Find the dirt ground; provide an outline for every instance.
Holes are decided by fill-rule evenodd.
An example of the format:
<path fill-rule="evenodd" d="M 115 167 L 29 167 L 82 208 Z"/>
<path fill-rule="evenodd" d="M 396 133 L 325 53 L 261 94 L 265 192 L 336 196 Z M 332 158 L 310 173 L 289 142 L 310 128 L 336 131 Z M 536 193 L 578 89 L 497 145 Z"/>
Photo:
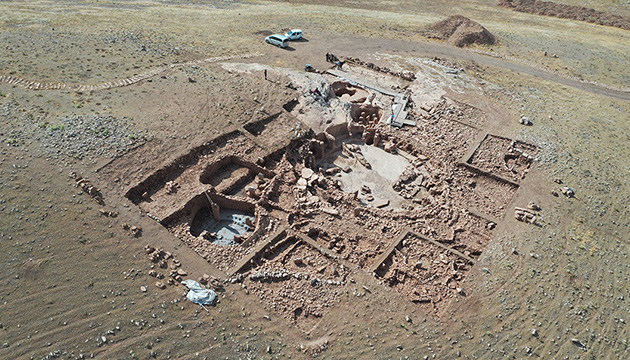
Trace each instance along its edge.
<path fill-rule="evenodd" d="M 216 0 L 179 2 L 5 1 L 0 3 L 0 265 L 0 359 L 101 359 L 396 358 L 628 358 L 628 266 L 630 94 L 621 89 L 627 82 L 627 30 L 518 13 L 489 2 L 402 2 L 395 8 L 385 1 L 366 4 L 321 1 L 300 3 Z M 453 14 L 453 10 L 482 24 L 498 38 L 497 46 L 460 49 L 421 35 L 428 25 Z M 230 248 L 215 244 L 190 229 L 199 210 L 212 214 L 212 205 L 254 215 L 256 224 Z M 409 95 L 408 118 L 417 124 L 398 129 L 385 124 L 388 117 L 351 119 L 349 108 L 359 105 L 374 88 Z M 302 71 L 307 63 L 322 71 L 331 68 L 325 53 L 357 58 L 394 71 L 414 72 L 417 80 L 409 81 L 348 62 L 341 75 L 370 83 L 354 94 L 335 96 L 326 89 L 339 78 Z M 188 301 L 181 279 L 205 279 L 218 293 L 218 303 L 205 309 Z M 304 29 L 305 38 L 284 50 L 263 43 L 264 35 L 295 27 Z M 395 97 L 379 94 L 371 105 L 390 110 Z M 385 172 L 388 155 L 404 157 L 394 172 Z M 379 169 L 384 189 L 362 180 Z M 516 219 L 519 210 L 535 216 L 533 223 Z M 564 196 L 563 187 L 573 189 L 574 196 Z M 326 96 L 312 95 L 315 87 Z M 518 123 L 525 116 L 532 124 Z"/>

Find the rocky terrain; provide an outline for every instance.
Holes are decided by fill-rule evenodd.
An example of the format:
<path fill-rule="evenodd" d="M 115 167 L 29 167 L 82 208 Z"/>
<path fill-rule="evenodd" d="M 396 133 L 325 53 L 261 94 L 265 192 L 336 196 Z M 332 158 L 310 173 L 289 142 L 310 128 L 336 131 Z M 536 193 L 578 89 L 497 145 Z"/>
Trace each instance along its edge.
<path fill-rule="evenodd" d="M 336 2 L 130 1 L 110 2 L 0 1 L 0 270 L 0 358 L 54 359 L 377 358 L 625 358 L 628 351 L 628 231 L 630 224 L 628 169 L 630 94 L 622 88 L 627 82 L 627 30 L 519 12 L 484 1 L 415 2 Z M 417 31 L 452 15 L 453 9 L 487 28 L 500 42 L 461 48 L 432 39 Z M 257 218 L 231 249 L 214 243 L 215 234 L 190 232 L 197 213 L 210 217 L 217 208 L 237 208 Z M 204 308 L 187 300 L 183 279 L 193 279 L 216 291 L 218 302 Z M 306 40 L 291 42 L 287 51 L 265 44 L 262 35 L 296 27 L 304 30 Z M 394 104 L 406 102 L 407 124 L 400 128 L 386 125 Z M 324 72 L 335 65 L 325 60 L 327 52 L 347 61 L 335 76 Z M 304 64 L 311 64 L 317 72 L 304 73 Z"/>

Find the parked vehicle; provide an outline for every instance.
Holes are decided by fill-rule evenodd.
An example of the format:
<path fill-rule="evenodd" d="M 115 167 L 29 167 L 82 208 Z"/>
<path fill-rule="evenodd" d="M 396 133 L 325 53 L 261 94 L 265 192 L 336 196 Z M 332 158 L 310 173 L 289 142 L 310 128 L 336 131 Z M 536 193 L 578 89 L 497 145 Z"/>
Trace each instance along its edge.
<path fill-rule="evenodd" d="M 288 38 L 290 40 L 300 40 L 303 38 L 303 34 L 302 30 L 297 29 L 293 29 L 293 30 L 288 31 L 284 36 Z"/>
<path fill-rule="evenodd" d="M 277 34 L 275 34 L 269 36 L 265 38 L 265 41 L 270 44 L 283 48 L 287 48 L 290 39 L 285 36 Z"/>

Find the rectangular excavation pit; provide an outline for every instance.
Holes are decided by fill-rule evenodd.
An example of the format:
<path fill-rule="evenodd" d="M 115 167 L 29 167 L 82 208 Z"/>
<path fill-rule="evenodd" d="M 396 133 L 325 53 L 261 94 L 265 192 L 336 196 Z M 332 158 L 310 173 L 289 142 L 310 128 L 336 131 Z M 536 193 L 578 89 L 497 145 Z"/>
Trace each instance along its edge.
<path fill-rule="evenodd" d="M 299 236 L 299 235 L 273 236 L 274 241 L 270 241 L 258 249 L 255 255 L 247 258 L 245 262 L 239 264 L 234 268 L 239 268 L 243 286 L 258 297 L 271 308 L 303 331 L 308 332 L 314 328 L 336 303 L 337 298 L 345 292 L 345 280 L 348 274 L 348 270 Z"/>
<path fill-rule="evenodd" d="M 464 208 L 476 210 L 490 219 L 502 219 L 506 211 L 507 207 L 514 197 L 519 188 L 517 184 L 500 180 L 482 173 L 476 173 L 471 171 L 466 168 L 455 169 L 454 174 L 461 174 L 461 186 L 451 189 L 450 193 Z"/>
<path fill-rule="evenodd" d="M 458 100 L 447 98 L 447 104 L 449 108 L 445 113 L 450 121 L 454 121 L 478 130 L 482 128 L 487 122 L 487 115 L 481 110 L 473 106 Z"/>
<path fill-rule="evenodd" d="M 177 210 L 161 221 L 165 227 L 183 242 L 219 269 L 226 271 L 254 249 L 265 231 L 270 225 L 270 220 L 262 209 L 248 199 L 233 197 L 217 193 L 202 192 L 189 201 L 185 206 Z"/>
<path fill-rule="evenodd" d="M 453 250 L 458 251 L 467 257 L 476 260 L 481 254 L 490 240 L 492 232 L 496 225 L 496 222 L 475 215 L 469 211 L 455 211 L 452 209 L 445 209 L 433 217 L 426 217 L 411 227 L 410 231 L 415 231 L 418 235 L 428 239 L 433 239 L 437 242 Z M 380 262 L 378 261 L 372 264 L 372 271 L 374 271 Z M 382 256 L 381 263 L 386 256 L 387 250 Z M 392 242 L 390 247 L 395 246 L 396 242 Z"/>
<path fill-rule="evenodd" d="M 459 111 L 457 107 L 452 107 L 448 105 L 446 100 L 443 100 L 432 109 L 431 115 L 417 122 L 417 128 L 412 128 L 406 133 L 404 137 L 398 140 L 399 144 L 397 148 L 410 152 L 405 148 L 413 149 L 414 152 L 418 153 L 441 162 L 445 167 L 454 167 L 470 146 L 477 146 L 474 142 L 479 131 L 468 124 L 463 123 L 463 119 L 458 116 Z"/>
<path fill-rule="evenodd" d="M 275 174 L 272 171 L 234 155 L 223 156 L 217 152 L 199 157 L 195 164 L 184 170 L 177 177 L 173 177 L 160 188 L 154 186 L 152 195 L 145 194 L 138 206 L 159 220 L 163 220 L 184 207 L 192 199 L 206 191 L 212 191 L 224 194 L 246 194 L 245 186 L 253 184 L 255 188 L 251 190 L 252 194 L 259 193 Z M 245 138 L 239 138 L 237 144 L 246 148 L 250 148 L 250 144 Z"/>
<path fill-rule="evenodd" d="M 451 248 L 460 252 L 466 256 L 476 260 L 480 257 L 483 251 L 491 239 L 492 231 L 497 225 L 496 221 L 489 220 L 479 216 L 474 213 L 467 211 L 459 216 L 458 220 L 454 225 L 452 239 L 447 239 L 441 242 Z"/>
<path fill-rule="evenodd" d="M 315 242 L 335 256 L 361 268 L 365 267 L 374 258 L 381 254 L 387 246 L 386 240 L 383 236 L 379 236 L 379 231 L 372 230 L 368 231 L 352 231 L 358 225 L 348 212 L 348 218 L 341 216 L 335 219 L 333 228 L 330 227 L 331 221 L 331 216 L 323 212 L 318 212 L 310 218 L 302 218 L 297 222 L 293 222 L 293 228 L 303 233 L 308 233 L 311 241 Z M 381 221 L 377 228 L 386 227 L 385 221 Z"/>
<path fill-rule="evenodd" d="M 234 162 L 230 162 L 222 166 L 210 176 L 206 178 L 202 176 L 200 179 L 201 182 L 211 185 L 219 192 L 224 192 L 249 176 L 250 169 Z"/>
<path fill-rule="evenodd" d="M 225 194 L 229 194 L 235 192 L 240 192 L 243 188 L 244 184 L 252 183 L 255 176 L 260 175 L 259 183 L 265 179 L 271 179 L 275 175 L 274 172 L 251 162 L 244 160 L 239 156 L 226 156 L 215 162 L 210 164 L 203 170 L 199 176 L 199 182 L 212 186 L 218 192 Z"/>
<path fill-rule="evenodd" d="M 184 173 L 194 171 L 198 164 L 210 155 L 226 147 L 233 147 L 235 142 L 240 143 L 237 147 L 246 148 L 253 148 L 255 145 L 242 136 L 238 131 L 232 131 L 221 135 L 200 146 L 195 147 L 189 151 L 157 169 L 147 177 L 126 191 L 125 197 L 137 205 L 146 200 L 152 198 L 164 198 L 167 190 L 166 185 L 168 182 L 173 181 L 185 174 Z M 158 193 L 161 191 L 165 193 Z"/>
<path fill-rule="evenodd" d="M 516 184 L 523 180 L 529 171 L 538 153 L 536 146 L 524 142 L 490 134 L 486 134 L 475 149 L 473 150 L 468 158 L 463 160 L 463 164 L 473 171 L 484 173 L 499 179 Z"/>
<path fill-rule="evenodd" d="M 428 312 L 436 314 L 442 311 L 453 297 L 465 294 L 460 285 L 474 264 L 474 260 L 460 252 L 414 232 L 404 232 L 394 243 L 388 256 L 383 258 L 383 262 L 374 266 L 376 276 L 388 285 L 407 297 L 411 301 L 418 304 Z"/>

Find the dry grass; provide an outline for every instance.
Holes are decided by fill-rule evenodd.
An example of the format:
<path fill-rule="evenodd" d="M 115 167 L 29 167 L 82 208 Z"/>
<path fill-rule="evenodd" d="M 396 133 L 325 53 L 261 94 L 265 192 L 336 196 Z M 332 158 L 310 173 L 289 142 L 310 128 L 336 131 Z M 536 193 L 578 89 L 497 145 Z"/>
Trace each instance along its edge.
<path fill-rule="evenodd" d="M 402 356 L 416 357 L 438 351 L 437 358 L 455 358 L 457 351 L 480 358 L 495 358 L 502 350 L 516 358 L 528 357 L 527 348 L 544 358 L 576 357 L 624 358 L 629 327 L 614 319 L 627 318 L 623 297 L 627 299 L 629 203 L 630 104 L 541 80 L 491 68 L 481 68 L 489 95 L 510 108 L 513 116 L 500 125 L 505 132 L 539 145 L 544 159 L 519 205 L 534 198 L 543 207 L 542 228 L 533 228 L 507 219 L 502 238 L 493 240 L 466 283 L 472 296 L 454 304 L 439 326 L 414 316 L 412 325 L 404 321 L 411 304 L 402 310 L 380 297 L 344 297 L 339 317 L 321 325 L 318 333 L 333 338 L 329 358 L 388 358 L 399 354 L 395 345 L 403 344 Z M 155 349 L 159 357 L 192 358 L 196 349 L 209 358 L 244 356 L 251 345 L 253 355 L 269 357 L 266 348 L 297 358 L 303 357 L 285 324 L 259 304 L 248 314 L 252 297 L 230 294 L 209 314 L 186 303 L 174 303 L 181 295 L 176 289 L 158 293 L 147 274 L 149 263 L 141 254 L 146 239 L 134 240 L 113 220 L 99 215 L 96 206 L 68 182 L 66 168 L 36 158 L 38 140 L 33 138 L 30 152 L 2 143 L 0 169 L 2 177 L 0 224 L 3 278 L 2 321 L 8 347 L 0 349 L 5 356 L 39 358 L 57 349 L 98 354 L 103 358 L 146 358 Z M 124 77 L 154 66 L 192 58 L 272 51 L 255 32 L 301 26 L 308 36 L 336 40 L 350 33 L 371 42 L 389 39 L 430 42 L 416 31 L 457 12 L 481 23 L 501 40 L 492 50 L 607 84 L 628 86 L 627 47 L 630 35 L 622 30 L 559 19 L 523 14 L 495 7 L 493 2 L 419 2 L 410 1 L 370 3 L 349 0 L 336 7 L 332 1 L 234 3 L 206 1 L 190 5 L 150 1 L 86 2 L 57 1 L 0 2 L 0 35 L 66 33 L 58 41 L 63 46 L 73 43 L 72 33 L 83 38 L 83 46 L 56 56 L 24 47 L 12 54 L 4 50 L 0 54 L 0 69 L 26 77 L 93 82 L 119 74 Z M 53 120 L 66 113 L 98 111 L 111 104 L 107 112 L 154 124 L 148 130 L 181 147 L 187 144 L 186 132 L 212 138 L 227 119 L 218 113 L 215 124 L 193 128 L 188 122 L 201 112 L 192 98 L 248 85 L 215 67 L 207 69 L 215 79 L 190 85 L 183 74 L 171 74 L 158 91 L 149 86 L 79 96 L 71 93 L 36 93 L 2 84 L 2 107 L 16 100 L 21 113 L 37 112 L 36 104 Z M 138 47 L 104 43 L 97 37 L 112 29 L 158 37 L 184 51 L 179 54 L 137 56 Z M 555 198 L 548 194 L 558 176 L 577 191 L 577 199 Z M 25 121 L 19 114 L 0 118 L 5 140 Z M 299 51 L 259 60 L 271 65 L 296 63 Z M 109 338 L 120 343 L 114 346 L 96 347 L 95 340 L 120 324 L 122 330 Z M 136 209 L 119 206 L 121 220 L 141 222 Z M 533 127 L 521 127 L 515 122 L 521 112 L 534 119 Z M 123 184 L 102 182 L 109 195 L 116 193 Z M 83 109 L 67 106 L 74 100 L 91 100 Z M 160 225 L 154 224 L 145 233 L 164 236 Z M 109 50 L 104 60 L 95 59 L 96 48 Z M 587 345 L 586 353 L 571 342 L 576 337 Z M 130 318 L 154 325 L 140 330 Z M 132 268 L 141 269 L 141 276 L 124 277 Z M 542 51 L 559 54 L 559 59 L 541 56 Z M 87 55 L 93 57 L 91 72 L 85 67 Z M 532 327 L 538 329 L 540 339 L 530 336 Z M 149 292 L 141 293 L 139 285 L 149 285 Z M 140 165 L 138 172 L 154 170 Z M 171 118 L 160 119 L 169 110 Z"/>
<path fill-rule="evenodd" d="M 200 5 L 191 6 L 129 1 L 121 8 L 85 3 L 77 4 L 40 1 L 24 3 L 0 3 L 0 22 L 4 31 L 18 31 L 22 28 L 47 30 L 54 27 L 60 30 L 70 29 L 96 35 L 100 32 L 121 27 L 133 32 L 158 35 L 169 39 L 183 48 L 208 56 L 218 56 L 260 51 L 264 48 L 259 36 L 252 33 L 261 30 L 278 31 L 292 27 L 306 28 L 308 34 L 346 34 L 366 37 L 402 39 L 413 41 L 428 41 L 418 33 L 432 23 L 451 14 L 461 14 L 479 22 L 497 36 L 500 43 L 492 48 L 495 52 L 520 58 L 569 74 L 615 86 L 623 86 L 630 81 L 630 75 L 623 66 L 628 61 L 626 44 L 630 43 L 630 34 L 623 30 L 566 20 L 519 13 L 484 3 L 447 3 L 443 4 L 406 2 L 399 3 L 395 6 L 386 2 L 376 3 L 362 9 L 360 4 L 348 2 L 338 6 L 303 4 L 272 2 L 237 3 L 221 9 Z M 558 55 L 558 59 L 541 56 L 545 52 Z"/>

